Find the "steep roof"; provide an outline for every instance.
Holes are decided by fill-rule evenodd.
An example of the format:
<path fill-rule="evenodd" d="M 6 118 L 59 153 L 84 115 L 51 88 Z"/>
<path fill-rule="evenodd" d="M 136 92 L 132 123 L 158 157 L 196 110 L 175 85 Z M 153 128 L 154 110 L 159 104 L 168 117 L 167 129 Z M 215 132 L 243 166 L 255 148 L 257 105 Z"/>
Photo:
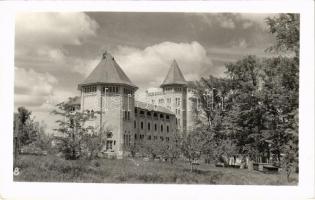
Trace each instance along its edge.
<path fill-rule="evenodd" d="M 90 74 L 83 82 L 79 84 L 79 88 L 82 86 L 92 84 L 102 83 L 109 84 L 118 84 L 127 85 L 132 87 L 137 88 L 137 86 L 133 84 L 121 68 L 117 63 L 110 53 L 106 52 L 105 52 L 100 62 L 99 63 Z"/>
<path fill-rule="evenodd" d="M 177 84 L 178 85 L 187 85 L 187 83 L 176 61 L 177 60 L 173 60 L 173 61 L 167 75 L 165 79 L 161 85 L 161 87 L 169 85 Z"/>
<path fill-rule="evenodd" d="M 135 107 L 136 107 L 146 110 L 150 111 L 154 111 L 158 112 L 163 113 L 174 115 L 174 113 L 168 109 L 161 106 L 157 106 L 152 104 L 147 103 L 138 101 L 135 101 Z"/>

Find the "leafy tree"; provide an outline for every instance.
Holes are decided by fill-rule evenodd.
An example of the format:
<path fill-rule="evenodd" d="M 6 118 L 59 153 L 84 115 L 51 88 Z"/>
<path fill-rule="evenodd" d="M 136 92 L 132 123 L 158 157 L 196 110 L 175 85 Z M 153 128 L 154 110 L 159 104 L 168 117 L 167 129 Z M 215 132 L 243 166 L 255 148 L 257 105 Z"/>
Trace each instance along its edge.
<path fill-rule="evenodd" d="M 300 29 L 299 14 L 281 14 L 277 17 L 267 19 L 269 30 L 276 38 L 276 44 L 269 48 L 277 52 L 281 52 L 289 54 L 288 56 L 280 56 L 266 60 L 265 74 L 267 75 L 265 79 L 266 90 L 265 101 L 268 106 L 268 114 L 273 117 L 269 117 L 268 124 L 269 128 L 274 131 L 272 135 L 273 144 L 273 148 L 279 155 L 282 151 L 284 155 L 282 162 L 281 162 L 287 173 L 288 180 L 293 168 L 297 168 L 298 164 L 298 131 L 299 77 L 299 31 Z M 289 55 L 293 52 L 293 56 Z"/>
<path fill-rule="evenodd" d="M 30 119 L 31 113 L 31 112 L 24 107 L 19 107 L 18 110 L 18 115 L 19 125 L 18 136 L 19 144 L 22 146 L 28 144 L 32 142 L 32 136 L 30 131 L 31 131 L 32 122 L 30 122 L 31 118 Z"/>
<path fill-rule="evenodd" d="M 287 13 L 289 14 L 281 14 L 272 18 L 268 18 L 267 17 L 266 22 L 269 28 L 270 33 L 271 33 L 276 37 L 276 41 L 275 45 L 266 50 L 278 52 L 280 51 L 285 52 L 291 51 L 294 52 L 296 57 L 299 57 L 299 53 L 300 37 L 299 39 L 300 31 L 300 19 L 299 14 Z"/>
<path fill-rule="evenodd" d="M 59 132 L 63 135 L 54 138 L 58 141 L 59 150 L 64 153 L 66 159 L 72 159 L 70 160 L 78 159 L 82 154 L 82 147 L 86 146 L 85 147 L 92 151 L 90 156 L 94 156 L 93 155 L 95 148 L 93 141 L 95 140 L 101 142 L 102 144 L 103 140 L 96 140 L 98 139 L 95 135 L 94 128 L 90 126 L 85 126 L 85 122 L 89 119 L 94 118 L 97 113 L 86 111 L 82 112 L 73 112 L 72 106 L 66 102 L 64 102 L 57 104 L 57 109 L 52 111 L 52 115 L 53 114 L 61 116 L 64 120 L 56 120 L 60 128 L 54 129 Z M 91 136 L 87 136 L 87 134 L 91 133 Z"/>
<path fill-rule="evenodd" d="M 191 168 L 191 173 L 194 169 L 194 163 L 198 161 L 198 159 L 200 159 L 204 146 L 205 142 L 205 131 L 200 128 L 198 128 L 193 130 L 186 135 L 184 135 L 181 147 L 183 155 L 187 158 L 190 164 Z"/>

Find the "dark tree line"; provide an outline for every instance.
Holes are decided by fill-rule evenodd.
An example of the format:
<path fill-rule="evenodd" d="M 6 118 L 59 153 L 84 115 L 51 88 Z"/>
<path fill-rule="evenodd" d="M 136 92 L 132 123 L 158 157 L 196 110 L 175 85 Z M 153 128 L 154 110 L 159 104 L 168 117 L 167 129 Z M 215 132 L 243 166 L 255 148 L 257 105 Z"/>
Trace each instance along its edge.
<path fill-rule="evenodd" d="M 278 164 L 284 168 L 289 176 L 293 167 L 298 166 L 298 119 L 299 75 L 299 15 L 293 14 L 282 14 L 273 18 L 267 18 L 266 22 L 269 28 L 270 33 L 275 36 L 275 44 L 266 50 L 274 52 L 276 56 L 269 58 L 259 58 L 253 55 L 247 56 L 237 62 L 225 64 L 227 77 L 223 78 L 210 77 L 199 81 L 195 83 L 195 88 L 201 103 L 201 110 L 195 112 L 203 113 L 207 118 L 202 123 L 207 126 L 209 138 L 206 146 L 203 150 L 205 154 L 213 158 L 217 158 L 223 155 L 229 156 L 234 153 L 246 154 L 253 159 L 271 154 L 275 157 L 272 159 L 278 161 Z"/>

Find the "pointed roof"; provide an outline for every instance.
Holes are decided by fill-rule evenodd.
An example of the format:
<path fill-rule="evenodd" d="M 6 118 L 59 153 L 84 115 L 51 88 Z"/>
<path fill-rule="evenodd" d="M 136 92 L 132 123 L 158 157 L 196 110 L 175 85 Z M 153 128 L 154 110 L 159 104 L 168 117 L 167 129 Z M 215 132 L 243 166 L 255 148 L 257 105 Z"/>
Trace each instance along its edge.
<path fill-rule="evenodd" d="M 111 54 L 107 52 L 105 52 L 102 57 L 101 61 L 99 63 L 90 74 L 83 82 L 79 84 L 79 88 L 82 86 L 92 84 L 118 84 L 127 85 L 132 87 L 137 88 L 137 86 L 133 84 L 121 68 L 117 63 Z"/>
<path fill-rule="evenodd" d="M 187 83 L 177 63 L 175 59 L 174 59 L 169 70 L 167 75 L 165 79 L 161 85 L 161 87 L 168 85 L 174 85 L 172 84 L 183 85 L 187 85 Z"/>

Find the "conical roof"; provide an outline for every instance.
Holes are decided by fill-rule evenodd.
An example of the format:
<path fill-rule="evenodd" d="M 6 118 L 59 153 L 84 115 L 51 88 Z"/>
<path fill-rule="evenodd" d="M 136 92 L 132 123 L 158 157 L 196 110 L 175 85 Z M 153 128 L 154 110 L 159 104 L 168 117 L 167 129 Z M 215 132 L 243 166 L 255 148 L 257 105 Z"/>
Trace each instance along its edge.
<path fill-rule="evenodd" d="M 133 84 L 121 68 L 117 63 L 110 53 L 106 52 L 105 52 L 100 62 L 99 63 L 90 74 L 83 82 L 79 84 L 79 88 L 82 86 L 86 85 L 95 84 L 116 84 L 127 85 L 132 87 L 137 88 L 137 86 Z"/>
<path fill-rule="evenodd" d="M 176 61 L 177 60 L 173 60 L 173 61 L 167 75 L 165 79 L 161 85 L 161 87 L 169 85 L 174 85 L 172 84 L 179 85 L 187 85 L 187 83 Z"/>

